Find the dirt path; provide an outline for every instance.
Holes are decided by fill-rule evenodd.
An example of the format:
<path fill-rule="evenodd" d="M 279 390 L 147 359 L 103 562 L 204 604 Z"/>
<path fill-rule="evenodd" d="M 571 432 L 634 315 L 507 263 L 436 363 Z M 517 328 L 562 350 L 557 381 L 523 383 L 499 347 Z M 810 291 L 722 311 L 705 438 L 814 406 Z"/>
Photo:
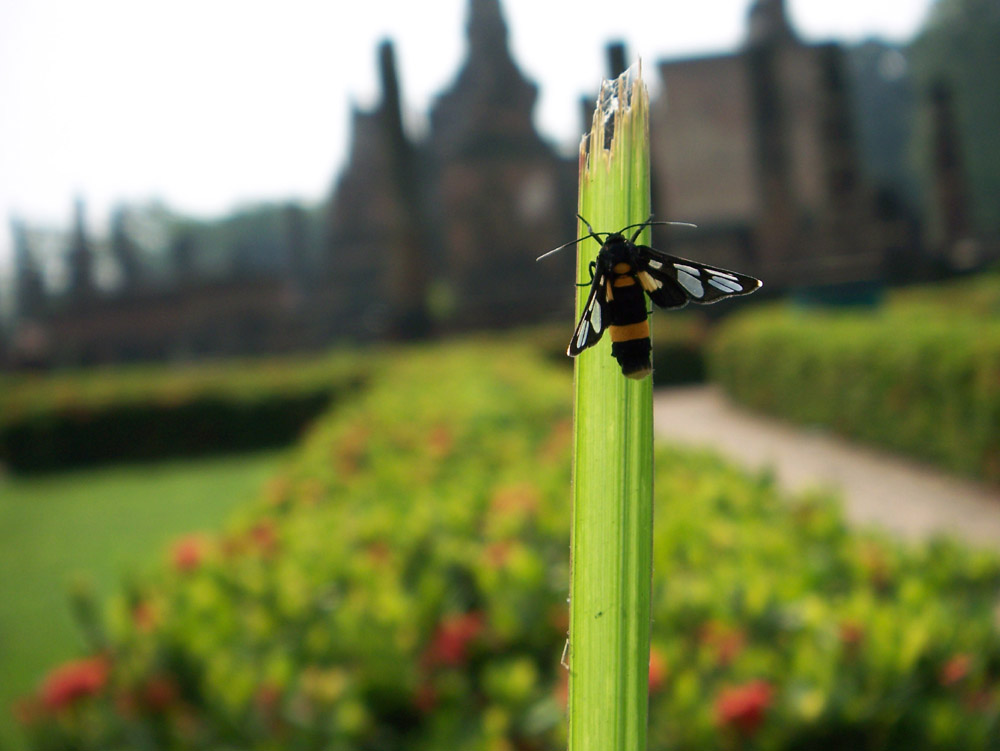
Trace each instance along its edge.
<path fill-rule="evenodd" d="M 986 486 L 945 474 L 925 465 L 875 449 L 857 445 L 819 431 L 805 429 L 736 408 L 713 386 L 658 390 L 654 396 L 654 422 L 656 435 L 686 444 L 710 446 L 751 469 L 772 466 L 782 486 L 791 489 L 820 485 L 840 490 L 848 518 L 855 523 L 878 525 L 909 538 L 921 538 L 944 530 L 975 544 L 1000 549 L 1000 488 Z"/>

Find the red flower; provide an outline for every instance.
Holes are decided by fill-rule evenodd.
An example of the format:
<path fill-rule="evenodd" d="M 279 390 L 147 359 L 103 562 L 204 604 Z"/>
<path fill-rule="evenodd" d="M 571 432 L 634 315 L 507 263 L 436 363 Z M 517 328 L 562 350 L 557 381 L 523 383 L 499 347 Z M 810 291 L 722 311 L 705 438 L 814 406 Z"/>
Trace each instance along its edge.
<path fill-rule="evenodd" d="M 562 707 L 566 708 L 568 704 L 569 678 L 569 671 L 564 669 L 559 671 L 559 675 L 554 689 L 554 693 L 557 700 Z"/>
<path fill-rule="evenodd" d="M 437 627 L 434 637 L 423 657 L 425 665 L 459 666 L 465 662 L 469 643 L 481 633 L 484 627 L 483 614 L 478 612 L 470 612 L 465 614 L 453 615 L 443 620 Z"/>
<path fill-rule="evenodd" d="M 423 713 L 428 714 L 434 710 L 438 700 L 437 691 L 431 683 L 425 681 L 419 685 L 414 696 L 414 705 Z"/>
<path fill-rule="evenodd" d="M 850 619 L 846 619 L 840 623 L 839 630 L 839 635 L 841 643 L 850 651 L 854 651 L 864 642 L 865 632 L 864 626 L 860 623 Z"/>
<path fill-rule="evenodd" d="M 731 627 L 718 621 L 709 621 L 702 626 L 700 637 L 702 643 L 713 648 L 716 659 L 720 666 L 730 665 L 744 649 L 746 640 L 744 632 L 739 627 Z"/>
<path fill-rule="evenodd" d="M 942 686 L 947 687 L 951 686 L 959 682 L 969 674 L 971 667 L 972 659 L 970 655 L 966 654 L 958 654 L 949 659 L 942 668 L 939 677 L 939 681 Z"/>
<path fill-rule="evenodd" d="M 161 675 L 150 677 L 142 688 L 141 698 L 145 707 L 154 712 L 162 712 L 175 702 L 179 695 L 178 685 L 169 677 Z"/>
<path fill-rule="evenodd" d="M 724 727 L 731 727 L 748 736 L 753 734 L 764 721 L 766 711 L 772 702 L 774 688 L 765 680 L 755 680 L 748 683 L 724 688 L 716 699 L 715 710 L 717 724 Z"/>
<path fill-rule="evenodd" d="M 257 523 L 249 532 L 249 536 L 253 543 L 261 553 L 268 554 L 275 552 L 278 543 L 277 536 L 273 522 L 269 520 L 265 520 Z"/>
<path fill-rule="evenodd" d="M 453 445 L 453 436 L 451 431 L 447 425 L 442 424 L 435 427 L 429 434 L 427 443 L 430 454 L 436 458 L 443 458 L 450 453 Z"/>
<path fill-rule="evenodd" d="M 380 564 L 385 564 L 391 559 L 391 547 L 385 540 L 378 540 L 368 545 L 366 549 L 369 558 L 373 563 Z"/>
<path fill-rule="evenodd" d="M 484 555 L 488 564 L 493 568 L 498 569 L 504 566 L 509 556 L 512 546 L 510 542 L 506 540 L 503 540 L 491 543 L 484 549 Z"/>
<path fill-rule="evenodd" d="M 205 552 L 205 541 L 201 536 L 192 535 L 180 539 L 174 543 L 171 553 L 172 562 L 175 569 L 182 572 L 189 572 L 198 568 L 203 560 Z"/>
<path fill-rule="evenodd" d="M 282 690 L 275 684 L 266 682 L 259 685 L 254 697 L 254 703 L 255 707 L 260 714 L 267 717 L 273 716 L 276 712 L 280 704 L 282 697 Z"/>
<path fill-rule="evenodd" d="M 155 606 L 148 600 L 142 600 L 135 604 L 132 611 L 132 615 L 133 621 L 137 629 L 144 632 L 148 632 L 153 630 L 159 621 L 159 613 Z"/>
<path fill-rule="evenodd" d="M 86 697 L 98 694 L 107 684 L 110 668 L 109 661 L 105 657 L 99 656 L 68 662 L 54 669 L 45 679 L 41 689 L 40 696 L 43 706 L 50 711 L 58 711 Z"/>
<path fill-rule="evenodd" d="M 540 493 L 534 486 L 526 483 L 499 488 L 494 493 L 490 501 L 490 511 L 502 517 L 517 514 L 530 515 L 534 514 L 540 503 Z"/>
<path fill-rule="evenodd" d="M 667 671 L 665 659 L 662 653 L 655 647 L 651 646 L 650 653 L 648 679 L 648 689 L 650 693 L 655 692 L 662 688 L 666 678 Z"/>

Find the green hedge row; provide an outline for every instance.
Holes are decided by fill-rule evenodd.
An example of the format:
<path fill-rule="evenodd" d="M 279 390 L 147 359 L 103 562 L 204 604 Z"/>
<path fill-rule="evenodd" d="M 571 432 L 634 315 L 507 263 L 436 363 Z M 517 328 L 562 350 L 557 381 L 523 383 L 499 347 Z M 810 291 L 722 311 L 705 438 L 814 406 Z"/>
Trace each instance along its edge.
<path fill-rule="evenodd" d="M 17 472 L 41 471 L 114 461 L 138 460 L 232 452 L 293 443 L 303 428 L 335 399 L 356 391 L 366 377 L 367 368 L 361 355 L 336 354 L 306 359 L 274 359 L 194 365 L 182 367 L 130 367 L 6 378 L 0 402 L 0 463 Z"/>
<path fill-rule="evenodd" d="M 55 668 L 17 709 L 35 749 L 270 749 L 528 751 L 565 749 L 567 671 L 559 664 L 566 638 L 571 445 L 570 380 L 565 370 L 542 364 L 530 349 L 509 345 L 452 346 L 385 360 L 366 391 L 319 422 L 288 469 L 223 533 L 185 537 L 172 545 L 161 573 L 133 583 L 113 602 L 105 622 L 84 614 L 93 649 L 91 656 Z M 818 496 L 784 499 L 765 476 L 748 476 L 705 454 L 660 449 L 656 456 L 652 655 L 650 671 L 650 749 L 991 749 L 1000 731 L 1000 646 L 992 614 L 1000 575 L 997 557 L 938 542 L 914 550 L 848 531 L 830 499 Z"/>
<path fill-rule="evenodd" d="M 931 308 L 907 307 L 872 314 L 821 313 L 776 309 L 741 314 L 728 320 L 713 340 L 709 355 L 711 377 L 738 401 L 761 410 L 804 423 L 827 426 L 842 434 L 895 449 L 964 473 L 1000 482 L 1000 320 Z"/>

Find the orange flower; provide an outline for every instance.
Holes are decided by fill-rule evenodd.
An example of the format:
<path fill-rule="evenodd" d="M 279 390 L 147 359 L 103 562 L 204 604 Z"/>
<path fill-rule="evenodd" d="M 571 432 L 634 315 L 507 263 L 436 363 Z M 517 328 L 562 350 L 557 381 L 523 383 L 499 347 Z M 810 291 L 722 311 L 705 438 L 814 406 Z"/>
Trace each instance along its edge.
<path fill-rule="evenodd" d="M 428 450 L 432 457 L 440 459 L 445 457 L 450 454 L 454 442 L 452 432 L 448 426 L 444 424 L 439 424 L 432 429 L 428 436 L 427 444 Z"/>
<path fill-rule="evenodd" d="M 661 651 L 654 646 L 650 646 L 650 652 L 648 682 L 648 689 L 650 693 L 654 693 L 662 688 L 665 682 L 667 673 L 666 661 Z"/>
<path fill-rule="evenodd" d="M 380 564 L 384 564 L 390 561 L 391 557 L 391 548 L 387 541 L 383 540 L 377 540 L 367 545 L 366 552 L 368 557 L 373 563 Z"/>
<path fill-rule="evenodd" d="M 721 667 L 731 664 L 744 649 L 746 638 L 744 632 L 737 627 L 731 627 L 719 621 L 708 621 L 701 629 L 700 639 L 702 643 L 713 648 L 716 659 Z"/>
<path fill-rule="evenodd" d="M 971 656 L 963 653 L 953 656 L 945 663 L 940 672 L 939 677 L 939 681 L 942 686 L 947 687 L 954 685 L 964 679 L 969 673 L 971 668 L 972 660 Z"/>
<path fill-rule="evenodd" d="M 564 709 L 568 706 L 569 677 L 569 670 L 560 670 L 554 690 L 555 698 Z"/>
<path fill-rule="evenodd" d="M 277 685 L 269 682 L 266 682 L 259 685 L 253 699 L 254 705 L 256 709 L 262 716 L 269 717 L 275 714 L 280 704 L 282 697 L 282 691 Z"/>
<path fill-rule="evenodd" d="M 558 422 L 554 425 L 548 437 L 538 452 L 541 459 L 547 463 L 553 463 L 561 458 L 566 451 L 572 446 L 573 425 L 571 420 L 566 419 Z"/>
<path fill-rule="evenodd" d="M 274 523 L 270 520 L 263 520 L 254 525 L 249 532 L 249 538 L 259 551 L 264 554 L 272 554 L 276 550 L 278 543 L 277 534 L 275 530 Z"/>
<path fill-rule="evenodd" d="M 511 542 L 507 540 L 501 540 L 488 544 L 484 551 L 484 556 L 488 565 L 496 569 L 502 568 L 508 559 L 512 546 Z"/>
<path fill-rule="evenodd" d="M 86 697 L 95 695 L 102 691 L 107 684 L 110 670 L 110 665 L 106 657 L 99 656 L 68 662 L 58 667 L 48 674 L 43 683 L 40 693 L 42 705 L 50 711 L 58 711 L 67 707 Z"/>
<path fill-rule="evenodd" d="M 475 611 L 463 614 L 453 615 L 443 620 L 437 627 L 433 640 L 426 650 L 423 659 L 425 665 L 459 666 L 465 662 L 469 645 L 482 631 L 484 626 L 483 614 Z"/>
<path fill-rule="evenodd" d="M 490 501 L 490 511 L 500 516 L 505 516 L 513 514 L 531 515 L 536 511 L 540 503 L 540 496 L 538 490 L 533 485 L 525 483 L 498 488 L 494 493 Z"/>
<path fill-rule="evenodd" d="M 853 620 L 848 619 L 841 622 L 839 628 L 839 634 L 840 640 L 844 647 L 851 651 L 856 650 L 864 640 L 865 634 L 864 626 L 860 623 Z"/>
<path fill-rule="evenodd" d="M 150 600 L 142 600 L 135 604 L 132 610 L 132 618 L 135 625 L 139 631 L 148 632 L 152 631 L 156 626 L 160 619 L 158 610 Z"/>
<path fill-rule="evenodd" d="M 181 572 L 189 572 L 198 568 L 204 559 L 206 545 L 205 541 L 201 536 L 191 535 L 182 538 L 175 542 L 172 548 L 171 557 L 174 568 Z"/>
<path fill-rule="evenodd" d="M 745 735 L 749 736 L 756 732 L 765 719 L 765 714 L 772 702 L 774 692 L 772 686 L 764 680 L 755 680 L 745 684 L 723 688 L 715 702 L 716 723 L 720 726 L 733 728 Z"/>
<path fill-rule="evenodd" d="M 179 695 L 179 690 L 172 678 L 162 675 L 149 678 L 141 689 L 141 697 L 144 706 L 152 712 L 162 712 L 175 702 Z"/>
<path fill-rule="evenodd" d="M 413 698 L 414 704 L 420 711 L 426 714 L 432 712 L 436 705 L 438 700 L 437 692 L 433 685 L 428 681 L 424 681 L 418 687 Z"/>

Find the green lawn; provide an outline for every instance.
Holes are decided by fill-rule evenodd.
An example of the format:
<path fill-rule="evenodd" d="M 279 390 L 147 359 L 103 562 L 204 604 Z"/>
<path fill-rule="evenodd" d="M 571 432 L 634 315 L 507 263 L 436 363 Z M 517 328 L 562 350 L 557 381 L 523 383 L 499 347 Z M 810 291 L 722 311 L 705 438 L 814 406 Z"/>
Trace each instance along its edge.
<path fill-rule="evenodd" d="M 82 648 L 67 605 L 67 586 L 77 575 L 86 577 L 100 596 L 109 593 L 129 572 L 155 565 L 163 557 L 166 543 L 181 533 L 218 528 L 233 508 L 247 502 L 280 464 L 285 453 L 272 451 L 231 457 L 134 465 L 28 478 L 0 476 L 0 749 L 20 746 L 10 710 L 11 702 L 31 689 L 45 670 L 60 661 L 77 655 Z"/>

